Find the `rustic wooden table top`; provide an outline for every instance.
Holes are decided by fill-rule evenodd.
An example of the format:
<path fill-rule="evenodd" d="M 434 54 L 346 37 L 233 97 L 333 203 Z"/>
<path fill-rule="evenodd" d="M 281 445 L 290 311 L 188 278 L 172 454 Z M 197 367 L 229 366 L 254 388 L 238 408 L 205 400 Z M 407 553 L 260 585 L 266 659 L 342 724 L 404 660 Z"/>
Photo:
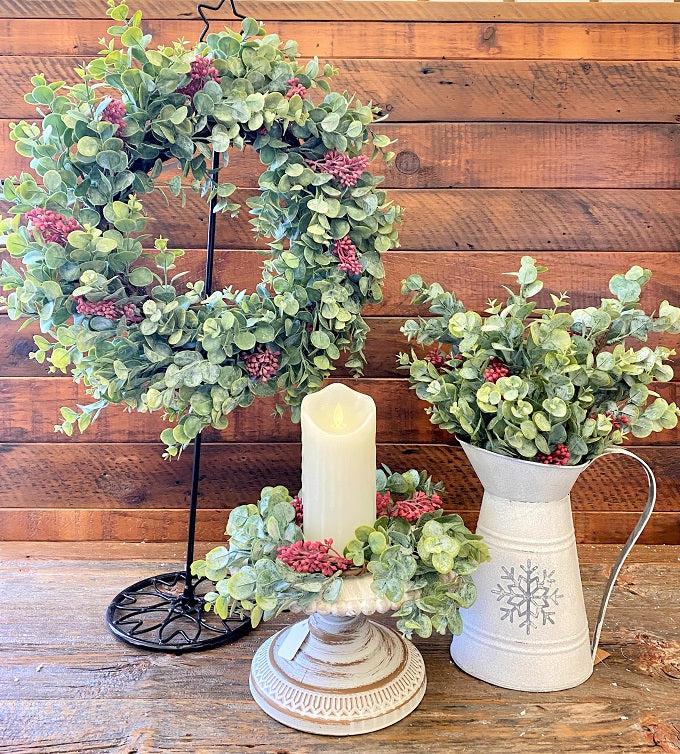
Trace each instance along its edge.
<path fill-rule="evenodd" d="M 499 689 L 465 675 L 450 662 L 444 637 L 417 642 L 427 664 L 428 690 L 420 708 L 404 721 L 383 731 L 352 739 L 328 738 L 294 732 L 267 718 L 250 698 L 247 681 L 250 660 L 257 646 L 282 624 L 264 626 L 233 645 L 202 654 L 178 656 L 141 652 L 116 641 L 106 630 L 102 616 L 111 597 L 122 588 L 143 577 L 175 568 L 181 559 L 181 545 L 3 543 L 0 547 L 2 596 L 0 617 L 0 751 L 6 754 L 66 754 L 88 752 L 124 754 L 186 753 L 197 754 L 331 754 L 356 750 L 394 754 L 460 752 L 561 752 L 649 752 L 674 754 L 680 751 L 680 547 L 637 547 L 620 578 L 603 635 L 603 648 L 609 653 L 586 684 L 573 690 L 549 694 L 521 693 Z M 591 623 L 615 548 L 608 546 L 581 546 L 582 574 Z"/>

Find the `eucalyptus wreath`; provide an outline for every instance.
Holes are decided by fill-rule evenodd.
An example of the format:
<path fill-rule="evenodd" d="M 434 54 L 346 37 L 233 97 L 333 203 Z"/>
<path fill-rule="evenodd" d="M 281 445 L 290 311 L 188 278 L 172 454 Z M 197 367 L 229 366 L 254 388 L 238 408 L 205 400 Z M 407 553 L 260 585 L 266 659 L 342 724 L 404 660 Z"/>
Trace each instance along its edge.
<path fill-rule="evenodd" d="M 84 384 L 93 401 L 76 409 L 62 408 L 62 432 L 84 431 L 109 403 L 141 412 L 163 411 L 172 424 L 161 435 L 170 456 L 177 455 L 204 427 L 226 428 L 229 413 L 261 396 L 279 395 L 297 420 L 302 396 L 320 387 L 344 351 L 347 366 L 359 374 L 364 364 L 363 348 L 368 328 L 361 312 L 366 304 L 380 301 L 384 272 L 379 253 L 398 245 L 395 228 L 401 212 L 378 187 L 382 179 L 369 173 L 366 144 L 389 161 L 389 138 L 373 131 L 377 110 L 347 94 L 331 91 L 332 66 L 298 62 L 296 42 L 283 42 L 252 19 L 245 19 L 239 33 L 225 29 L 192 48 L 182 41 L 154 48 L 141 27 L 141 13 L 109 0 L 108 15 L 114 20 L 97 58 L 75 69 L 79 83 L 51 82 L 36 74 L 26 101 L 36 105 L 42 122 L 11 124 L 11 138 L 34 172 L 4 180 L 3 191 L 12 215 L 1 223 L 8 254 L 22 263 L 18 269 L 4 260 L 0 277 L 10 318 L 40 322 L 33 359 Z M 226 167 L 229 149 L 253 147 L 263 165 L 258 194 L 246 201 L 256 235 L 270 240 L 261 282 L 253 293 L 227 288 L 207 296 L 204 282 L 184 282 L 176 269 L 183 250 L 169 248 L 167 239 L 157 238 L 148 251 L 147 218 L 140 197 L 153 191 L 168 192 L 184 205 L 187 188 L 214 202 L 216 212 L 238 213 L 234 184 L 220 181 L 209 163 L 213 152 L 221 153 Z M 163 170 L 173 160 L 180 171 L 167 180 Z"/>
<path fill-rule="evenodd" d="M 422 345 L 436 345 L 424 356 L 415 352 L 399 354 L 400 367 L 408 370 L 412 388 L 427 405 L 430 421 L 473 445 L 505 455 L 557 465 L 575 465 L 593 459 L 611 446 L 621 444 L 631 435 L 642 438 L 677 426 L 680 408 L 655 393 L 652 383 L 671 381 L 674 371 L 669 361 L 676 351 L 661 345 L 632 348 L 631 342 L 644 342 L 654 333 L 680 334 L 680 308 L 663 300 L 651 315 L 640 308 L 640 296 L 652 273 L 638 265 L 612 277 L 608 287 L 614 298 L 604 298 L 599 305 L 568 311 L 568 294 L 551 295 L 552 307 L 539 307 L 535 299 L 544 287 L 539 275 L 547 270 L 525 255 L 517 272 L 509 273 L 518 283 L 517 291 L 509 288 L 507 302 L 490 301 L 484 315 L 468 310 L 459 299 L 436 283 L 426 284 L 418 274 L 403 281 L 403 294 L 410 295 L 415 303 L 429 306 L 431 317 L 407 321 L 401 329 L 408 339 Z"/>
<path fill-rule="evenodd" d="M 471 574 L 489 558 L 488 549 L 480 536 L 470 533 L 458 514 L 446 514 L 441 507 L 442 483 L 434 483 L 426 472 L 413 469 L 401 474 L 384 467 L 376 471 L 376 522 L 358 528 L 342 554 L 334 550 L 332 541 L 312 542 L 303 540 L 304 514 L 301 498 L 292 497 L 284 486 L 265 487 L 257 504 L 242 505 L 232 511 L 228 520 L 229 545 L 216 547 L 191 566 L 193 574 L 214 582 L 215 588 L 206 594 L 206 610 L 213 609 L 223 620 L 234 614 L 249 615 L 254 626 L 294 606 L 304 609 L 317 600 L 333 603 L 340 597 L 343 580 L 367 573 L 372 575 L 371 587 L 376 595 L 401 606 L 392 614 L 397 618 L 397 628 L 409 638 L 414 632 L 425 639 L 433 632 L 459 634 L 463 630 L 460 609 L 471 606 L 477 597 Z"/>

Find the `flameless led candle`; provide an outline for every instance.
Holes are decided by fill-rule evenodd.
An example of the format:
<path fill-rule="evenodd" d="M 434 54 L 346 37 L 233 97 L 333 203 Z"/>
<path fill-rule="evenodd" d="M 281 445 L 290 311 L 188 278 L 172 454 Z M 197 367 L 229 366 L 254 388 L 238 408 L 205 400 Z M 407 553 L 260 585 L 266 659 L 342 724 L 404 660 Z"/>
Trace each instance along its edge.
<path fill-rule="evenodd" d="M 317 393 L 307 395 L 303 400 L 301 408 L 302 448 L 302 497 L 304 508 L 304 534 L 306 540 L 317 541 L 332 537 L 334 548 L 340 552 L 353 537 L 356 527 L 375 522 L 376 406 L 371 397 L 355 391 L 340 383 L 333 383 Z"/>

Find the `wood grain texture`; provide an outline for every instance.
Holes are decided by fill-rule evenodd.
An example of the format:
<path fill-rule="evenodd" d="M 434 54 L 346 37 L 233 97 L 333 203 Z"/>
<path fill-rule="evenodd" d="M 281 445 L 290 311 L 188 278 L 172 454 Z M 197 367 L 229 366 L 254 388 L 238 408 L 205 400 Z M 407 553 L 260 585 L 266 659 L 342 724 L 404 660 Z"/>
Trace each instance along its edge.
<path fill-rule="evenodd" d="M 375 101 L 391 119 L 380 128 L 397 140 L 397 161 L 386 173 L 386 184 L 406 210 L 400 250 L 386 254 L 385 303 L 370 308 L 367 379 L 351 385 L 374 394 L 379 404 L 380 456 L 394 467 L 420 466 L 440 475 L 454 493 L 450 504 L 473 524 L 479 504 L 480 487 L 450 437 L 434 430 L 394 365 L 394 353 L 406 346 L 398 329 L 404 317 L 416 313 L 399 292 L 400 279 L 414 271 L 457 291 L 469 307 L 480 310 L 487 298 L 499 296 L 500 273 L 516 268 L 522 252 L 530 251 L 550 267 L 545 293 L 570 289 L 574 306 L 597 304 L 611 275 L 637 263 L 655 272 L 643 303 L 651 308 L 664 298 L 677 303 L 680 289 L 679 118 L 680 25 L 680 3 L 554 3 L 348 2 L 247 0 L 238 7 L 268 23 L 269 30 L 299 41 L 302 55 L 333 59 L 342 70 L 336 83 Z M 161 420 L 113 411 L 91 432 L 68 443 L 51 432 L 60 406 L 84 397 L 65 377 L 42 377 L 44 369 L 26 359 L 34 330 L 17 333 L 15 324 L 0 316 L 0 525 L 0 538 L 132 539 L 182 539 L 185 535 L 190 454 L 172 465 L 161 462 L 157 440 Z M 107 29 L 100 1 L 0 0 L 1 71 L 4 85 L 0 119 L 0 176 L 24 169 L 7 138 L 7 120 L 35 115 L 22 98 L 31 74 L 41 69 L 51 78 L 73 80 L 72 66 L 97 53 L 97 39 Z M 226 434 L 207 433 L 199 538 L 221 539 L 228 506 L 253 499 L 262 485 L 275 481 L 298 486 L 299 452 L 297 427 L 271 417 L 272 402 L 264 402 L 235 417 Z M 578 539 L 620 543 L 632 526 L 644 495 L 643 480 L 618 458 L 597 463 L 578 484 L 573 498 Z M 680 431 L 653 437 L 637 448 L 659 473 L 659 509 L 645 535 L 649 541 L 680 542 Z M 191 194 L 185 209 L 167 208 L 161 196 L 149 197 L 150 233 L 168 235 L 172 244 L 190 249 L 182 266 L 193 280 L 202 277 L 206 208 Z M 253 239 L 245 217 L 219 220 L 216 282 L 252 288 L 259 279 L 261 239 Z M 193 6 L 171 0 L 142 0 L 141 6 L 157 42 L 197 38 L 201 28 Z M 233 155 L 228 178 L 252 193 L 259 167 L 253 154 Z M 107 750 L 111 738 L 97 736 L 71 746 L 44 734 L 53 751 Z M 173 748 L 174 742 L 135 735 L 116 739 L 115 748 Z M 191 750 L 242 754 L 241 738 L 230 748 L 192 737 Z M 669 727 L 639 723 L 641 741 L 670 741 Z M 611 745 L 618 752 L 643 747 L 625 736 Z M 31 747 L 14 736 L 9 751 L 25 754 Z M 590 740 L 580 724 L 578 745 L 591 752 Z M 668 398 L 680 397 L 679 382 L 663 387 Z M 86 719 L 94 710 L 69 711 L 71 720 Z M 653 340 L 672 347 L 677 338 Z M 226 8 L 215 16 L 230 19 Z"/>
<path fill-rule="evenodd" d="M 91 442 L 155 442 L 165 425 L 159 412 L 143 416 L 126 412 L 119 406 L 109 407 L 88 429 L 85 435 L 75 434 L 71 438 L 53 433 L 53 426 L 59 419 L 59 409 L 64 405 L 84 404 L 91 400 L 80 385 L 76 385 L 67 377 L 20 378 L 0 377 L 0 405 L 4 406 L 0 420 L 0 436 L 3 442 L 49 442 L 54 441 L 70 443 Z M 338 379 L 361 392 L 371 395 L 377 403 L 377 442 L 388 443 L 408 441 L 414 443 L 450 442 L 450 435 L 431 424 L 424 411 L 425 404 L 417 398 L 405 379 Z M 247 409 L 235 411 L 230 417 L 230 426 L 222 432 L 206 429 L 205 440 L 229 442 L 298 442 L 299 426 L 291 423 L 287 414 L 281 417 L 274 414 L 275 399 L 260 398 Z M 677 443 L 680 436 L 679 428 L 664 430 L 643 440 L 635 439 L 630 442 L 635 445 L 665 445 Z M 650 385 L 665 399 L 680 403 L 680 382 Z"/>
<path fill-rule="evenodd" d="M 434 22 L 400 22 L 384 21 L 368 24 L 337 21 L 288 21 L 266 20 L 267 31 L 298 42 L 300 55 L 328 58 L 362 58 L 411 59 L 415 58 L 496 59 L 675 60 L 680 59 L 680 46 L 675 25 L 667 23 L 642 24 L 630 23 L 562 23 L 538 24 L 532 23 Z M 40 49 L 45 56 L 96 56 L 100 48 L 97 40 L 105 35 L 111 22 L 103 19 L 51 19 L 49 36 L 45 32 L 42 19 L 20 17 L 0 21 L 4 55 L 31 55 Z M 201 20 L 147 19 L 143 25 L 146 33 L 152 34 L 154 44 L 168 44 L 180 37 L 190 41 L 198 38 L 202 27 Z M 225 27 L 237 30 L 241 24 L 224 19 L 211 24 L 211 31 L 218 31 Z"/>
<path fill-rule="evenodd" d="M 65 404 L 86 403 L 88 399 L 81 386 L 76 385 L 68 378 L 57 379 L 47 378 L 0 378 L 0 404 L 5 405 L 0 421 L 0 436 L 4 442 L 74 442 L 87 441 L 128 442 L 132 441 L 155 442 L 164 426 L 160 413 L 137 417 L 122 411 L 120 406 L 102 413 L 101 418 L 89 428 L 87 436 L 75 435 L 71 438 L 54 434 L 53 429 L 60 407 Z M 398 442 L 407 437 L 410 442 L 431 442 L 436 437 L 447 443 L 449 436 L 431 425 L 423 411 L 423 406 L 409 389 L 405 379 L 389 380 L 346 380 L 353 388 L 370 394 L 382 404 L 378 414 L 378 442 Z M 248 409 L 232 414 L 229 428 L 219 433 L 208 429 L 205 434 L 205 440 L 251 442 L 297 442 L 299 438 L 299 425 L 292 424 L 288 415 L 281 417 L 274 415 L 275 399 L 263 398 L 254 402 Z"/>
<path fill-rule="evenodd" d="M 0 444 L 0 486 L 3 491 L 1 507 L 9 509 L 123 509 L 142 511 L 148 509 L 188 509 L 191 456 L 190 452 L 171 462 L 163 461 L 161 443 L 85 443 L 61 446 L 56 454 L 53 443 Z M 204 442 L 205 462 L 201 477 L 201 508 L 230 509 L 236 505 L 256 501 L 262 488 L 269 484 L 283 484 L 294 494 L 300 489 L 300 446 L 296 443 L 268 443 L 255 446 L 245 443 L 218 444 Z M 481 501 L 482 489 L 461 448 L 449 445 L 379 444 L 377 454 L 378 462 L 398 472 L 409 468 L 426 469 L 445 484 L 444 504 L 451 510 L 477 510 Z M 640 510 L 647 494 L 644 473 L 632 462 L 622 457 L 612 456 L 594 463 L 576 484 L 572 498 L 574 511 L 599 513 L 605 525 L 610 516 L 604 512 L 621 511 L 631 513 Z M 657 508 L 661 512 L 680 512 L 680 448 L 646 446 L 635 449 L 655 470 L 659 483 Z"/>
<path fill-rule="evenodd" d="M 109 542 L 89 543 L 89 557 L 84 560 L 81 545 L 5 544 L 0 572 L 6 606 L 0 631 L 4 651 L 0 675 L 0 737 L 7 754 L 92 754 L 169 754 L 244 754 L 346 754 L 347 739 L 313 736 L 286 729 L 262 714 L 249 695 L 247 680 L 252 655 L 263 640 L 294 618 L 284 615 L 224 649 L 180 656 L 141 652 L 118 642 L 107 632 L 102 616 L 112 596 L 126 585 L 180 563 L 166 545 L 130 548 L 124 561 Z M 449 660 L 447 636 L 415 641 L 427 666 L 428 690 L 417 711 L 397 725 L 361 738 L 361 749 L 368 754 L 421 754 L 425 751 L 438 752 L 549 754 L 560 751 L 576 754 L 674 754 L 680 723 L 677 707 L 680 609 L 675 598 L 680 582 L 679 548 L 635 548 L 622 572 L 610 606 L 602 638 L 603 648 L 610 654 L 584 686 L 547 695 L 522 693 L 496 688 L 461 673 Z M 606 576 L 618 549 L 613 547 L 580 547 L 587 614 L 594 621 Z"/>
<path fill-rule="evenodd" d="M 36 541 L 122 541 L 171 542 L 186 539 L 188 510 L 170 509 L 106 509 L 2 508 L 0 512 L 0 541 L 30 539 Z M 624 543 L 640 517 L 638 512 L 620 512 L 578 511 L 573 514 L 577 542 L 600 543 Z M 680 512 L 658 512 L 653 515 L 639 542 L 650 544 L 661 542 L 668 544 L 680 544 Z M 203 507 L 198 510 L 196 536 L 204 540 L 217 540 L 223 535 L 227 520 L 225 509 L 214 509 Z M 476 527 L 478 511 L 455 508 L 469 528 Z"/>
<path fill-rule="evenodd" d="M 340 70 L 334 86 L 356 92 L 362 99 L 371 99 L 394 121 L 469 121 L 674 122 L 679 111 L 680 91 L 680 62 L 629 61 L 465 60 L 422 59 L 414 60 L 341 59 L 334 61 Z M 31 76 L 40 71 L 50 80 L 76 81 L 73 67 L 83 62 L 78 57 L 41 57 L 33 56 L 0 56 L 0 71 L 4 84 L 0 113 L 1 118 L 34 117 L 35 109 L 23 100 Z"/>
<path fill-rule="evenodd" d="M 680 193 L 673 190 L 651 189 L 482 189 L 416 190 L 394 189 L 389 197 L 404 208 L 404 221 L 399 231 L 402 248 L 418 251 L 431 250 L 541 251 L 550 250 L 608 251 L 614 250 L 639 252 L 680 250 Z M 192 192 L 188 193 L 185 208 L 169 207 L 158 193 L 143 197 L 147 213 L 151 217 L 146 230 L 153 236 L 169 237 L 171 245 L 186 248 L 200 247 L 206 238 L 206 204 Z M 263 249 L 263 241 L 254 238 L 244 210 L 237 218 L 220 217 L 217 224 L 217 243 L 222 248 Z M 242 191 L 234 195 L 242 203 L 252 192 Z"/>
<path fill-rule="evenodd" d="M 132 542 L 111 542 L 96 548 L 89 542 L 71 542 L 67 543 L 42 541 L 38 545 L 30 541 L 13 541 L 0 544 L 2 557 L 11 560 L 29 560 L 36 564 L 52 560 L 64 559 L 70 561 L 111 561 L 112 565 L 119 560 L 129 561 L 172 560 L 182 561 L 185 554 L 185 542 L 154 543 Z M 581 543 L 577 547 L 580 564 L 595 564 L 604 569 L 614 561 L 619 552 L 618 545 L 608 545 Z M 672 545 L 637 545 L 632 552 L 627 565 L 647 563 L 662 564 L 674 559 L 676 548 Z M 196 541 L 196 552 L 203 553 L 220 543 L 218 540 Z M 586 581 L 586 588 L 591 587 L 591 581 Z"/>
<path fill-rule="evenodd" d="M 561 250 L 606 251 L 616 248 L 625 251 L 680 251 L 680 194 L 670 190 L 552 189 L 467 189 L 429 190 L 394 190 L 389 196 L 404 208 L 404 221 L 400 229 L 401 246 L 414 250 L 541 250 L 550 249 Z M 206 219 L 205 204 L 195 195 L 188 196 L 186 209 L 180 214 L 166 206 L 162 198 L 155 194 L 146 198 L 147 211 L 154 219 L 147 228 L 152 235 L 168 234 L 172 243 L 181 246 L 195 246 L 204 236 Z M 217 228 L 218 244 L 228 248 L 262 248 L 253 237 L 245 211 L 237 219 L 221 218 Z M 248 191 L 237 194 L 244 201 Z"/>
<path fill-rule="evenodd" d="M 372 169 L 386 176 L 385 186 L 404 188 L 446 188 L 461 187 L 516 188 L 680 188 L 680 125 L 534 123 L 528 124 L 472 123 L 392 124 L 380 125 L 380 130 L 395 141 L 396 160 L 389 166 L 377 161 Z M 228 168 L 223 171 L 223 178 L 239 186 L 255 188 L 263 167 L 254 151 L 249 149 L 231 154 Z M 9 121 L 0 121 L 0 175 L 12 175 L 28 169 L 26 159 L 17 154 L 9 137 Z M 167 170 L 167 179 L 175 171 Z"/>
<path fill-rule="evenodd" d="M 246 0 L 239 7 L 242 13 L 261 20 L 371 21 L 448 22 L 472 21 L 549 22 L 674 22 L 680 21 L 680 9 L 669 2 L 600 3 L 568 2 L 454 2 L 447 0 L 415 3 L 403 0 L 353 0 L 349 2 L 342 0 Z M 1 0 L 0 5 L 0 18 L 36 18 L 41 19 L 74 18 L 97 19 L 103 15 L 100 0 L 78 0 L 74 3 L 64 0 Z M 147 19 L 198 19 L 195 7 L 180 0 L 141 0 L 136 5 Z M 214 23 L 220 20 L 233 20 L 231 13 L 225 9 L 210 15 Z"/>

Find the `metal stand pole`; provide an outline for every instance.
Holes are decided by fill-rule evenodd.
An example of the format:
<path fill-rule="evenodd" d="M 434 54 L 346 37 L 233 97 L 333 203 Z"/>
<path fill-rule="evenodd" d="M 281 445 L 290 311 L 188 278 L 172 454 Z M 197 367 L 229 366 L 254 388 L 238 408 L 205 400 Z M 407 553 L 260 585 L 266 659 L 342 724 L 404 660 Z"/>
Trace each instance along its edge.
<path fill-rule="evenodd" d="M 193 600 L 195 587 L 191 572 L 191 565 L 194 559 L 194 547 L 200 476 L 202 440 L 202 433 L 199 433 L 194 441 L 190 501 L 186 556 L 184 597 L 188 600 Z M 205 289 L 207 296 L 213 292 L 213 276 L 215 241 L 217 216 L 215 210 L 217 202 L 216 192 L 209 204 L 205 274 Z M 218 152 L 213 151 L 211 168 L 215 188 L 219 180 L 218 174 L 220 162 L 220 156 Z"/>
<path fill-rule="evenodd" d="M 106 616 L 107 625 L 118 638 L 134 646 L 150 650 L 181 653 L 211 649 L 233 641 L 249 632 L 251 628 L 249 619 L 234 618 L 223 621 L 213 612 L 206 613 L 200 590 L 205 580 L 195 580 L 191 573 L 191 565 L 194 559 L 194 550 L 199 488 L 202 439 L 199 433 L 194 442 L 185 570 L 153 576 L 136 583 L 119 593 L 109 606 Z M 217 218 L 215 211 L 217 199 L 216 193 L 210 200 L 208 224 L 205 275 L 205 290 L 209 295 L 212 291 L 216 224 Z M 213 151 L 212 164 L 213 181 L 217 186 L 220 155 Z"/>

